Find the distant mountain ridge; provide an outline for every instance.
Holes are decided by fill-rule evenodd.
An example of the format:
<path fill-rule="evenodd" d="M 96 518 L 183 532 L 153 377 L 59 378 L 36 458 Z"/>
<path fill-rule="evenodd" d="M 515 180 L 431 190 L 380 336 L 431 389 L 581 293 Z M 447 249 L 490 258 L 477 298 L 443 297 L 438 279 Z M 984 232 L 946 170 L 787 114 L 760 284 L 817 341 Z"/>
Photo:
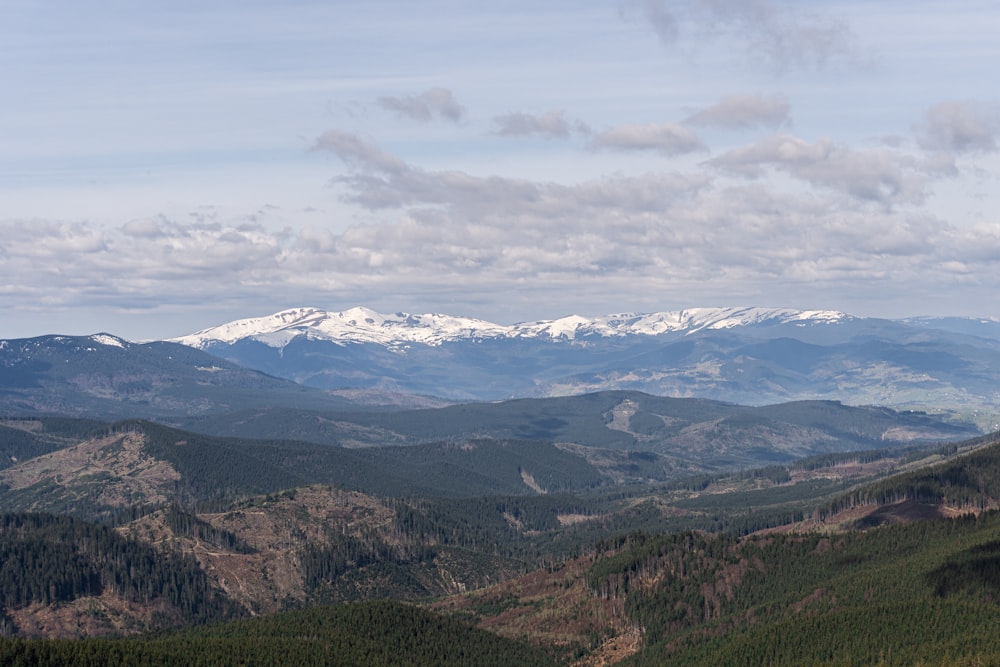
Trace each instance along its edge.
<path fill-rule="evenodd" d="M 87 336 L 43 336 L 27 339 L 0 340 L 0 415 L 59 415 L 122 418 L 136 417 L 161 418 L 179 414 L 194 415 L 260 406 L 312 406 L 318 409 L 349 404 L 346 400 L 244 367 L 190 347 L 168 342 L 136 343 L 104 333 Z"/>
<path fill-rule="evenodd" d="M 943 407 L 977 410 L 985 430 L 1000 422 L 1000 321 L 966 318 L 916 318 L 897 320 L 853 316 L 839 311 L 752 307 L 697 308 L 653 313 L 624 313 L 591 318 L 575 316 L 510 325 L 440 314 L 385 314 L 361 307 L 335 312 L 312 308 L 289 309 L 269 316 L 238 320 L 173 340 L 247 367 L 325 390 L 360 389 L 432 396 L 461 401 L 572 395 L 607 390 L 635 390 L 661 396 L 697 397 L 751 405 L 813 399 L 838 400 L 850 404 L 924 408 Z"/>
<path fill-rule="evenodd" d="M 651 336 L 673 333 L 689 333 L 771 323 L 809 325 L 840 322 L 854 318 L 838 311 L 745 307 L 701 308 L 651 313 L 625 313 L 589 318 L 573 315 L 557 319 L 533 321 L 505 326 L 483 320 L 439 314 L 383 314 L 361 306 L 336 312 L 309 307 L 287 309 L 269 316 L 242 319 L 169 340 L 202 349 L 215 342 L 230 343 L 251 338 L 273 347 L 283 347 L 295 337 L 305 335 L 311 338 L 336 342 L 375 343 L 394 348 L 413 343 L 432 345 L 463 340 L 528 338 L 570 341 L 590 336 L 619 337 L 634 335 Z"/>

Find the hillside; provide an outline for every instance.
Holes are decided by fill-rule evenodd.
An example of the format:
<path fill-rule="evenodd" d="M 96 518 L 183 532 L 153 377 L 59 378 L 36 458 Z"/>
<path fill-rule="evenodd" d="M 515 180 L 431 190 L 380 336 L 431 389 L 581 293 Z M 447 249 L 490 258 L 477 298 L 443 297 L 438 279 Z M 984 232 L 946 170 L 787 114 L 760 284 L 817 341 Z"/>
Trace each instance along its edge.
<path fill-rule="evenodd" d="M 995 625 L 1000 619 L 995 557 L 1000 517 L 995 512 L 981 517 L 916 523 L 869 532 L 756 536 L 742 539 L 686 534 L 654 538 L 634 537 L 620 553 L 597 562 L 586 577 L 595 594 L 622 599 L 629 617 L 644 629 L 645 646 L 624 665 L 677 665 L 842 664 L 851 665 L 974 664 L 1000 657 Z"/>
<path fill-rule="evenodd" d="M 112 634 L 135 634 L 142 631 L 202 623 L 236 617 L 243 612 L 211 586 L 208 578 L 192 559 L 175 553 L 158 553 L 145 543 L 123 537 L 109 527 L 64 517 L 36 514 L 2 514 L 0 518 L 0 603 L 5 613 L 0 619 L 0 635 L 79 637 Z"/>
<path fill-rule="evenodd" d="M 626 454 L 595 466 L 578 453 L 545 442 L 484 440 L 435 443 L 414 446 L 349 449 L 296 441 L 222 438 L 182 431 L 149 422 L 131 421 L 108 425 L 74 445 L 29 458 L 0 471 L 0 501 L 10 510 L 60 512 L 86 517 L 113 516 L 131 508 L 173 502 L 187 504 L 244 497 L 318 483 L 389 496 L 436 496 L 529 495 L 613 484 L 620 471 L 635 465 Z M 636 469 L 662 473 L 653 459 Z"/>
<path fill-rule="evenodd" d="M 239 666 L 251 664 L 317 666 L 334 664 L 394 667 L 491 667 L 502 663 L 530 667 L 556 664 L 543 651 L 470 627 L 466 624 L 399 603 L 384 601 L 303 610 L 183 632 L 140 639 L 91 639 L 72 641 L 0 640 L 0 663 L 41 667 L 50 665 L 137 664 L 208 666 Z"/>
<path fill-rule="evenodd" d="M 190 512 L 174 506 L 145 515 L 118 528 L 122 534 L 154 546 L 164 554 L 179 552 L 192 556 L 219 590 L 254 614 L 269 614 L 286 609 L 326 603 L 368 599 L 416 600 L 480 588 L 523 572 L 527 550 L 517 547 L 517 529 L 506 523 L 497 510 L 489 529 L 476 529 L 462 523 L 484 521 L 473 512 L 446 514 L 437 505 L 383 498 L 324 486 L 311 486 L 236 502 L 214 511 Z"/>
<path fill-rule="evenodd" d="M 153 418 L 221 412 L 256 406 L 293 406 L 329 409 L 352 404 L 347 400 L 247 369 L 186 346 L 166 342 L 134 343 L 105 334 L 84 337 L 54 336 L 0 341 L 0 416 L 46 416 L 57 415 L 100 419 Z"/>
<path fill-rule="evenodd" d="M 981 503 L 949 502 L 951 519 L 930 511 L 896 515 L 895 524 L 872 529 L 878 522 L 858 522 L 868 530 L 852 529 L 847 523 L 799 524 L 792 530 L 768 530 L 740 537 L 730 533 L 678 532 L 655 534 L 636 532 L 603 542 L 595 554 L 486 589 L 432 603 L 432 608 L 461 616 L 504 635 L 567 648 L 588 646 L 583 664 L 676 665 L 842 664 L 847 665 L 991 665 L 1000 659 L 1000 644 L 993 629 L 1000 618 L 1000 578 L 996 552 L 1000 537 L 1000 512 L 981 512 Z M 995 499 L 1000 490 L 991 472 L 1000 458 L 996 435 L 984 442 L 967 442 L 970 452 L 862 487 L 853 496 L 878 488 L 899 490 L 898 501 L 917 482 L 968 473 L 979 493 Z M 727 499 L 737 507 L 741 493 Z"/>
<path fill-rule="evenodd" d="M 901 629 L 908 623 L 934 621 L 941 630 L 902 651 L 895 644 L 861 643 L 852 664 L 871 664 L 875 647 L 892 646 L 902 665 L 918 654 L 944 659 L 993 655 L 992 643 L 971 644 L 997 619 L 981 609 L 978 559 L 1000 535 L 1000 520 L 990 513 L 979 520 L 919 524 L 862 532 L 844 530 L 844 522 L 828 524 L 839 532 L 773 532 L 843 494 L 893 470 L 913 468 L 895 480 L 969 466 L 982 469 L 1000 456 L 988 437 L 950 445 L 827 455 L 781 467 L 681 481 L 669 486 L 629 486 L 563 494 L 452 498 L 376 496 L 322 484 L 226 501 L 220 495 L 200 509 L 169 504 L 119 516 L 118 540 L 129 549 L 155 549 L 150 572 L 195 564 L 204 596 L 214 596 L 233 613 L 273 614 L 284 609 L 382 597 L 412 601 L 447 595 L 434 608 L 516 640 L 529 640 L 563 661 L 603 664 L 630 658 L 632 664 L 661 664 L 666 654 L 681 664 L 728 664 L 733 655 L 774 655 L 778 664 L 794 664 L 817 654 L 803 650 L 821 618 L 826 632 L 816 646 L 842 646 L 856 631 L 853 618 L 875 623 L 871 614 L 901 614 L 886 642 L 916 642 Z M 45 598 L 10 605 L 9 624 L 20 633 L 52 635 L 100 632 L 80 614 L 99 603 L 114 627 L 154 627 L 138 608 L 83 589 L 63 603 Z M 154 452 L 171 444 L 176 453 L 221 448 L 246 457 L 255 448 L 281 450 L 281 443 L 249 443 L 187 434 L 183 446 L 172 440 L 182 432 L 137 422 L 119 430 L 119 451 Z M 171 464 L 184 478 L 204 459 L 179 457 Z M 109 642 L 92 650 L 148 650 L 141 644 Z M 73 563 L 72 544 L 57 542 L 52 552 Z M 883 610 L 870 607 L 881 591 L 893 593 Z M 276 650 L 277 638 L 262 635 L 260 651 Z M 73 647 L 46 643 L 45 651 L 71 651 Z M 121 470 L 121 477 L 143 479 L 143 474 Z M 23 644 L 5 644 L 0 650 L 26 650 Z M 977 651 L 956 651 L 952 647 L 973 645 Z M 218 473 L 210 467 L 202 471 L 206 480 Z M 314 445 L 329 452 L 353 452 Z M 196 476 L 186 488 L 200 488 Z"/>
<path fill-rule="evenodd" d="M 518 439 L 464 439 L 415 445 L 353 449 L 303 442 L 206 436 L 140 420 L 100 426 L 88 421 L 26 419 L 5 422 L 14 439 L 26 433 L 60 447 L 14 463 L 0 472 L 0 503 L 12 510 L 52 511 L 102 519 L 116 529 L 62 517 L 34 518 L 32 528 L 11 534 L 9 581 L 32 581 L 32 589 L 12 588 L 5 627 L 21 635 L 75 636 L 187 625 L 244 614 L 265 615 L 326 604 L 385 598 L 435 603 L 433 608 L 517 641 L 529 640 L 563 662 L 661 664 L 667 655 L 680 664 L 723 664 L 742 651 L 759 658 L 774 643 L 777 663 L 794 664 L 817 656 L 802 647 L 820 618 L 830 627 L 817 643 L 832 659 L 870 665 L 878 639 L 860 641 L 857 657 L 829 648 L 849 641 L 855 617 L 872 624 L 883 614 L 902 614 L 906 622 L 936 622 L 941 631 L 918 642 L 934 660 L 993 655 L 994 645 L 984 642 L 980 653 L 955 651 L 997 619 L 986 610 L 980 620 L 969 620 L 992 585 L 975 579 L 1000 530 L 996 516 L 895 526 L 861 532 L 854 528 L 958 514 L 996 506 L 999 446 L 994 435 L 947 444 L 910 442 L 888 445 L 886 430 L 927 428 L 933 417 L 815 402 L 755 408 L 610 392 L 580 398 L 497 403 L 496 423 L 530 417 L 539 427 L 561 429 L 554 415 L 602 415 L 594 406 L 611 406 L 605 421 L 632 438 L 637 416 L 682 405 L 689 418 L 753 426 L 777 420 L 801 428 L 837 428 L 841 438 L 882 446 L 859 452 L 833 451 L 768 467 L 638 483 L 671 460 L 651 451 L 605 449 Z M 100 582 L 122 580 L 110 564 L 130 563 L 134 553 L 145 565 L 132 567 L 132 589 L 178 591 L 136 598 Z M 917 653 L 895 647 L 914 640 L 890 623 L 887 640 L 903 665 Z M 941 503 L 907 494 L 926 487 L 931 479 L 947 492 Z M 49 554 L 73 567 L 32 569 L 41 559 L 28 554 Z M 445 408 L 454 429 L 481 418 Z M 146 650 L 142 644 L 96 644 L 94 650 Z M 183 587 L 158 583 L 156 577 L 182 577 Z M 265 653 L 281 643 L 271 636 L 261 640 Z M 870 605 L 881 594 L 889 597 L 881 611 Z M 48 643 L 43 650 L 70 650 Z"/>
<path fill-rule="evenodd" d="M 96 429 L 93 422 L 79 422 L 94 431 L 91 437 L 51 442 L 0 471 L 0 499 L 8 510 L 69 513 L 84 517 L 112 517 L 132 507 L 238 498 L 317 483 L 386 496 L 441 496 L 530 495 L 580 491 L 629 483 L 661 482 L 705 472 L 717 473 L 794 460 L 809 455 L 865 449 L 880 449 L 963 434 L 970 430 L 921 413 L 896 413 L 885 409 L 852 408 L 830 403 L 807 403 L 751 408 L 687 399 L 662 399 L 636 393 L 609 392 L 572 398 L 519 400 L 498 404 L 473 404 L 421 411 L 352 413 L 333 423 L 339 433 L 351 433 L 353 445 L 361 433 L 404 445 L 349 448 L 292 440 L 210 436 L 143 421 L 126 421 Z M 20 420 L 0 433 L 0 446 L 13 450 L 27 437 L 42 437 L 45 421 Z M 268 424 L 286 430 L 274 411 L 261 411 L 240 420 L 244 427 L 266 437 Z M 298 412 L 292 414 L 300 428 L 311 422 L 328 428 L 332 421 L 316 416 L 303 420 Z"/>
<path fill-rule="evenodd" d="M 663 457 L 668 473 L 648 474 L 655 480 L 698 472 L 759 466 L 829 452 L 888 447 L 905 442 L 928 442 L 968 437 L 977 433 L 975 426 L 957 420 L 952 416 L 870 407 L 853 407 L 830 401 L 806 401 L 757 407 L 742 406 L 701 399 L 657 397 L 633 391 L 609 391 L 575 396 L 460 404 L 435 409 L 324 413 L 301 410 L 263 409 L 184 420 L 185 428 L 218 435 L 245 437 L 287 437 L 346 446 L 397 445 L 484 438 L 546 441 L 602 450 L 648 452 Z"/>
<path fill-rule="evenodd" d="M 839 514 L 851 509 L 858 526 L 865 527 L 886 523 L 905 521 L 908 513 L 919 511 L 926 516 L 944 516 L 1000 508 L 1000 445 L 995 434 L 982 438 L 984 444 L 968 454 L 892 476 L 886 479 L 863 485 L 821 507 L 817 513 L 821 520 L 836 520 Z"/>
<path fill-rule="evenodd" d="M 0 470 L 25 460 L 76 444 L 107 425 L 99 421 L 67 418 L 16 418 L 6 419 L 0 418 Z"/>

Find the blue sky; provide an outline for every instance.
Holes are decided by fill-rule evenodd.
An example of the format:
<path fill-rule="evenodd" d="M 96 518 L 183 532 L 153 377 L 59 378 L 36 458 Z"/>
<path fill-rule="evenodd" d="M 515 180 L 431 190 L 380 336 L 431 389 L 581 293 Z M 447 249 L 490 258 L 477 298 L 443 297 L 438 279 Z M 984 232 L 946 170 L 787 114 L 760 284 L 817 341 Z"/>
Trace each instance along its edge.
<path fill-rule="evenodd" d="M 821 308 L 872 316 L 945 315 L 1000 316 L 995 295 L 1000 282 L 1000 103 L 995 82 L 1000 53 L 1000 7 L 988 2 L 791 2 L 748 0 L 499 3 L 428 2 L 25 2 L 0 0 L 0 79 L 4 92 L 0 116 L 0 337 L 107 331 L 135 339 L 166 337 L 302 304 L 339 311 L 359 304 L 387 312 L 442 312 L 508 323 L 541 318 L 731 305 Z"/>

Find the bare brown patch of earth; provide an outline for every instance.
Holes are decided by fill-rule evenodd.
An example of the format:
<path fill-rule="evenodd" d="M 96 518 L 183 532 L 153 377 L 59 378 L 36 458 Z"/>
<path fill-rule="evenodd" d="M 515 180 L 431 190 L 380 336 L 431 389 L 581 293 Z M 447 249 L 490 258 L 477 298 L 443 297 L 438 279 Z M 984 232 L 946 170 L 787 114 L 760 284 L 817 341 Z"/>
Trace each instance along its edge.
<path fill-rule="evenodd" d="M 74 639 L 86 637 L 134 635 L 165 625 L 180 624 L 182 620 L 180 613 L 162 601 L 146 604 L 130 602 L 107 592 L 99 596 L 82 597 L 72 601 L 49 605 L 37 603 L 22 608 L 7 611 L 7 616 L 16 623 L 20 636 L 51 639 L 55 638 Z"/>
<path fill-rule="evenodd" d="M 371 496 L 324 486 L 312 486 L 258 499 L 226 512 L 199 514 L 199 518 L 218 528 L 234 534 L 255 549 L 256 553 L 238 553 L 201 540 L 175 534 L 167 527 L 163 512 L 151 514 L 121 528 L 122 533 L 150 543 L 165 551 L 179 550 L 194 556 L 211 580 L 230 597 L 255 614 L 273 613 L 292 603 L 303 602 L 306 598 L 299 554 L 303 547 L 328 545 L 341 535 L 361 536 L 376 533 L 388 544 L 398 543 L 400 539 L 393 531 L 394 515 L 392 510 Z"/>
<path fill-rule="evenodd" d="M 585 574 L 594 561 L 590 556 L 569 560 L 556 570 L 542 569 L 491 587 L 465 594 L 448 597 L 427 606 L 438 613 L 454 614 L 474 619 L 477 626 L 501 635 L 570 654 L 582 649 L 587 653 L 573 664 L 583 666 L 610 665 L 635 653 L 641 644 L 641 631 L 625 616 L 624 599 L 604 599 L 594 595 L 585 582 Z"/>
<path fill-rule="evenodd" d="M 145 450 L 146 437 L 140 433 L 125 433 L 97 438 L 54 452 L 36 457 L 0 472 L 0 482 L 12 490 L 26 489 L 47 479 L 70 490 L 75 487 L 83 488 L 96 479 L 103 478 L 97 502 L 105 505 L 119 507 L 136 503 L 138 498 L 147 503 L 167 502 L 169 492 L 181 475 L 168 463 L 149 456 Z"/>

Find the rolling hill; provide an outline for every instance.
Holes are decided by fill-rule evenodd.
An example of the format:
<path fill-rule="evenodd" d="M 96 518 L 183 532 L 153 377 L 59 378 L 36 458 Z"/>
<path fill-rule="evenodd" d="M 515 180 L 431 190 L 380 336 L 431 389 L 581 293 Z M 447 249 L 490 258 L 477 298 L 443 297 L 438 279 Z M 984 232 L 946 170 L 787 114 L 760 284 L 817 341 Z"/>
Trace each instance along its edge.
<path fill-rule="evenodd" d="M 101 419 L 158 418 L 219 412 L 254 406 L 308 406 L 328 409 L 352 404 L 344 399 L 244 368 L 184 345 L 162 342 L 134 343 L 105 334 L 81 337 L 55 336 L 0 341 L 0 416 L 50 416 L 57 415 Z"/>
<path fill-rule="evenodd" d="M 977 433 L 976 427 L 948 416 L 872 407 L 853 407 L 830 401 L 804 401 L 756 407 L 743 406 L 702 399 L 657 397 L 634 391 L 607 391 L 577 396 L 512 400 L 487 403 L 466 403 L 434 409 L 324 413 L 301 410 L 263 409 L 200 417 L 180 422 L 188 429 L 219 435 L 242 437 L 276 437 L 283 433 L 303 440 L 347 446 L 400 445 L 469 439 L 509 439 L 542 441 L 602 450 L 646 452 L 665 457 L 679 474 L 750 467 L 829 452 L 887 447 L 906 442 L 927 442 L 968 437 Z"/>
<path fill-rule="evenodd" d="M 402 447 L 350 449 L 290 441 L 256 441 L 200 435 L 146 422 L 132 421 L 107 426 L 74 445 L 23 460 L 2 471 L 0 502 L 15 509 L 56 510 L 105 518 L 118 526 L 109 551 L 154 548 L 149 572 L 172 572 L 183 566 L 168 559 L 178 554 L 199 569 L 186 577 L 228 609 L 224 614 L 273 614 L 279 610 L 378 597 L 413 601 L 449 595 L 433 608 L 514 639 L 531 641 L 566 663 L 575 658 L 656 664 L 668 656 L 681 664 L 721 664 L 744 652 L 755 660 L 771 649 L 778 664 L 817 659 L 806 636 L 835 659 L 848 660 L 841 650 L 862 624 L 884 621 L 885 640 L 903 665 L 918 655 L 943 660 L 994 655 L 993 643 L 974 644 L 995 618 L 980 608 L 992 585 L 975 577 L 997 533 L 995 516 L 859 532 L 847 521 L 803 522 L 801 518 L 888 488 L 887 502 L 932 500 L 904 495 L 931 479 L 949 490 L 952 509 L 983 511 L 999 496 L 992 471 L 1000 454 L 994 438 L 855 453 L 830 453 L 784 466 L 649 485 L 622 483 L 578 454 L 542 442 L 473 440 Z M 65 604 L 42 597 L 11 604 L 11 629 L 85 627 L 86 609 L 101 608 L 120 628 L 138 608 L 83 587 Z M 808 405 L 769 406 L 768 418 L 793 415 L 801 423 L 836 423 L 849 430 L 838 405 L 811 411 Z M 9 427 L 64 437 L 93 428 L 92 422 L 43 422 L 29 429 L 23 421 Z M 89 572 L 103 561 L 70 555 L 65 539 L 45 546 Z M 886 411 L 853 422 L 854 430 L 884 429 L 894 413 Z M 852 664 L 870 664 L 882 644 L 864 638 Z M 96 531 L 75 519 L 44 519 L 64 532 Z M 917 641 L 904 628 L 934 619 L 938 631 Z M 18 534 L 35 544 L 43 535 L 33 528 Z M 275 637 L 261 635 L 263 652 L 281 643 Z M 173 624 L 184 622 L 183 605 L 170 612 Z M 623 451 L 624 459 L 650 465 L 634 451 Z M 146 650 L 141 643 L 115 645 L 114 650 Z M 962 479 L 980 495 L 957 494 Z M 893 594 L 875 608 L 871 596 Z M 72 650 L 49 643 L 44 650 Z"/>

